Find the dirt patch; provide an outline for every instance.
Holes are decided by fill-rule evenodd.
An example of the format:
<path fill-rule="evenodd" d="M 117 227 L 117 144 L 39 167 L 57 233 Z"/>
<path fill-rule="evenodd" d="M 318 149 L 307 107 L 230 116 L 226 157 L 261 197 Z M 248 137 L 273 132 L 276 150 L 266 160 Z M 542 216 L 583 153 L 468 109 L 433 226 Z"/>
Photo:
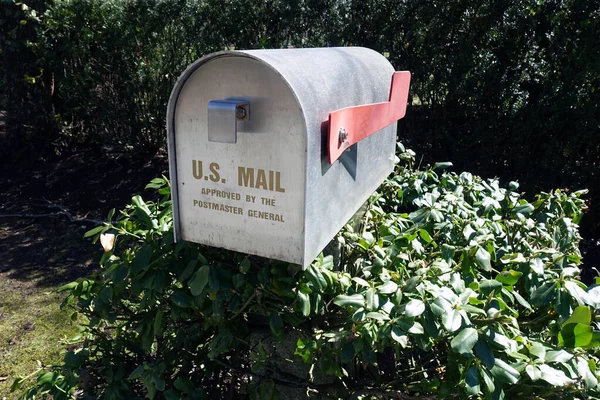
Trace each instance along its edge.
<path fill-rule="evenodd" d="M 168 165 L 166 157 L 158 156 L 148 163 L 117 155 L 97 157 L 89 153 L 80 153 L 62 160 L 41 162 L 16 170 L 6 166 L 0 172 L 0 234 L 0 280 L 3 276 L 20 282 L 22 291 L 25 296 L 29 286 L 52 286 L 90 274 L 96 267 L 95 261 L 101 256 L 99 247 L 93 246 L 90 241 L 82 238 L 83 234 L 93 227 L 95 223 L 83 222 L 72 222 L 64 212 L 68 212 L 72 217 L 103 220 L 111 208 L 119 209 L 125 206 L 136 193 L 152 197 L 152 193 L 144 193 L 144 186 L 153 178 L 167 173 Z"/>

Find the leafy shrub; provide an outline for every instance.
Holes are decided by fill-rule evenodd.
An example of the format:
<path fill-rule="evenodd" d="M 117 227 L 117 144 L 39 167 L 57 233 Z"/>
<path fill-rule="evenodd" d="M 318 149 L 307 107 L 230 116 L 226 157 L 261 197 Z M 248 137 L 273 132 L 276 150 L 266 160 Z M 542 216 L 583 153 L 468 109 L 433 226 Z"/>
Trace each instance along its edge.
<path fill-rule="evenodd" d="M 433 395 L 439 398 L 478 397 L 493 398 L 574 398 L 598 396 L 597 348 L 600 343 L 597 316 L 600 305 L 599 287 L 587 287 L 578 280 L 580 259 L 578 224 L 584 205 L 580 193 L 558 191 L 538 194 L 532 203 L 523 199 L 515 182 L 503 189 L 497 180 L 485 180 L 468 173 L 441 172 L 449 163 L 440 163 L 423 170 L 413 169 L 414 153 L 400 146 L 400 165 L 372 198 L 365 216 L 355 226 L 348 225 L 334 240 L 339 250 L 335 256 L 321 256 L 304 272 L 299 266 L 189 243 L 173 243 L 169 181 L 155 178 L 147 188 L 159 190 L 156 201 L 145 201 L 138 195 L 115 219 L 112 211 L 106 224 L 85 234 L 103 241 L 105 251 L 98 276 L 64 285 L 66 307 L 72 307 L 84 330 L 77 349 L 66 352 L 63 365 L 48 367 L 24 397 L 65 399 L 82 392 L 89 398 L 121 399 L 131 397 L 208 399 L 242 397 L 259 399 L 296 398 L 392 398 L 407 395 Z M 25 383 L 21 378 L 14 382 L 15 389 Z"/>

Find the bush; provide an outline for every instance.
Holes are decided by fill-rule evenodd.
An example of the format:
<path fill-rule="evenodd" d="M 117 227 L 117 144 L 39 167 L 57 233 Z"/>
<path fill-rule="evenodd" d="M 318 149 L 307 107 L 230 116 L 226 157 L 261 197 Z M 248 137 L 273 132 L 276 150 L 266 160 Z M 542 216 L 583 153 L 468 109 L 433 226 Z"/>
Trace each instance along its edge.
<path fill-rule="evenodd" d="M 83 325 L 77 349 L 66 352 L 63 365 L 47 367 L 24 397 L 65 399 L 78 393 L 84 397 L 114 399 L 137 397 L 176 399 L 258 398 L 401 398 L 411 396 L 510 398 L 574 398 L 598 396 L 598 364 L 600 289 L 578 281 L 580 257 L 578 225 L 583 209 L 582 192 L 569 193 L 558 190 L 537 195 L 533 203 L 523 199 L 515 182 L 503 189 L 497 180 L 485 180 L 468 173 L 441 172 L 449 163 L 440 163 L 423 170 L 413 169 L 414 153 L 400 146 L 400 163 L 395 173 L 371 199 L 365 216 L 354 226 L 348 225 L 334 240 L 340 250 L 336 257 L 321 255 L 305 272 L 298 266 L 189 243 L 173 243 L 169 181 L 164 178 L 155 179 L 147 186 L 160 194 L 155 201 L 145 201 L 138 195 L 115 219 L 112 211 L 106 224 L 85 234 L 101 240 L 105 250 L 98 276 L 70 283 L 61 289 L 68 293 L 63 306 L 73 308 L 73 318 Z M 15 389 L 24 384 L 22 377 L 14 382 Z"/>

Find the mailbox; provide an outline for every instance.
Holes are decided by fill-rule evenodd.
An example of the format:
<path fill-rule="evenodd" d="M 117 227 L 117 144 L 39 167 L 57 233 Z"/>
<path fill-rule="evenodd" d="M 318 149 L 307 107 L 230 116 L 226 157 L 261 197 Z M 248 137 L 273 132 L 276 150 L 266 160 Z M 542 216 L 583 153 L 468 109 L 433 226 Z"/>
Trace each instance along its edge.
<path fill-rule="evenodd" d="M 172 189 L 175 238 L 267 257 L 308 266 L 319 253 L 393 170 L 396 138 L 396 121 L 405 115 L 410 73 L 396 71 L 382 54 L 366 48 L 348 47 L 273 50 L 227 51 L 211 54 L 195 62 L 185 70 L 175 85 L 169 101 L 167 116 L 168 146 Z"/>

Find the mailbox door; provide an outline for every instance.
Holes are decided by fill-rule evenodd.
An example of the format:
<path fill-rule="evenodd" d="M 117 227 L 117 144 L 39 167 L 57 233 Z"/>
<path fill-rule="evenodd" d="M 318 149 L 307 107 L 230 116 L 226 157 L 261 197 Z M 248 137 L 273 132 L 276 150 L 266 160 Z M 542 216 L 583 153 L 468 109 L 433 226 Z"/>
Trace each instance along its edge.
<path fill-rule="evenodd" d="M 173 92 L 169 105 L 169 143 L 170 157 L 176 159 L 171 164 L 171 176 L 174 187 L 176 233 L 180 239 L 296 263 L 303 263 L 306 153 L 306 129 L 302 111 L 293 93 L 279 74 L 265 63 L 239 53 L 231 54 L 221 53 L 197 61 L 183 74 Z M 247 104 L 248 114 L 244 120 L 232 120 L 226 109 L 220 120 L 209 114 L 209 101 L 236 99 Z M 237 138 L 230 137 L 222 142 L 214 141 L 216 129 L 223 131 L 225 125 L 234 128 L 237 123 Z"/>

